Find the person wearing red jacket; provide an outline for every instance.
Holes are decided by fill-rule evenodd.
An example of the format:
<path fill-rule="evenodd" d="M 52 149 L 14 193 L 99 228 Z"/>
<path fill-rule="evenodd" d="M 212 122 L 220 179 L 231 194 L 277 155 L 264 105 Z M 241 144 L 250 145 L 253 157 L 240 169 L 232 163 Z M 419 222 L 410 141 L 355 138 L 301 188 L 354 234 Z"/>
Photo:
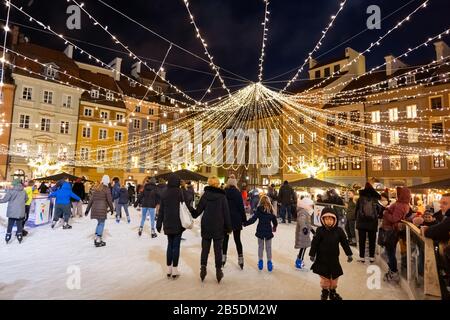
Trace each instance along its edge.
<path fill-rule="evenodd" d="M 385 247 L 388 258 L 389 271 L 384 276 L 385 281 L 399 282 L 400 277 L 399 276 L 397 266 L 396 251 L 397 243 L 399 239 L 399 226 L 402 221 L 410 210 L 411 194 L 410 190 L 405 187 L 397 187 L 397 201 L 393 204 L 387 207 L 383 214 L 383 218 L 382 227 L 385 231 L 387 235 L 386 240 Z"/>

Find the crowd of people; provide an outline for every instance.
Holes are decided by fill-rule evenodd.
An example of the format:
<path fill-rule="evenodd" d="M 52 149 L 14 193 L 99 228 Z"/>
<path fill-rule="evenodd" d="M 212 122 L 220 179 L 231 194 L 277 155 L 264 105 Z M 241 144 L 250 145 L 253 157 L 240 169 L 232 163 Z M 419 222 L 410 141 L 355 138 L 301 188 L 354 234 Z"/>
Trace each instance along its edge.
<path fill-rule="evenodd" d="M 257 222 L 256 235 L 258 246 L 258 269 L 263 270 L 265 265 L 269 272 L 273 271 L 272 243 L 279 223 L 296 223 L 293 233 L 293 246 L 299 251 L 295 259 L 295 268 L 305 271 L 305 255 L 308 249 L 313 272 L 319 275 L 323 300 L 338 300 L 342 299 L 336 291 L 338 280 L 344 273 L 339 261 L 339 245 L 343 248 L 349 263 L 353 260 L 351 246 L 356 246 L 358 238 L 359 256 L 357 261 L 366 263 L 366 243 L 368 243 L 368 263 L 375 263 L 375 249 L 377 243 L 385 248 L 389 270 L 384 277 L 385 281 L 399 282 L 398 264 L 396 258 L 397 243 L 402 240 L 402 220 L 408 220 L 422 228 L 424 236 L 439 241 L 449 241 L 450 225 L 450 194 L 444 194 L 440 202 L 440 210 L 435 212 L 430 208 L 411 206 L 411 191 L 407 188 L 397 188 L 395 201 L 386 191 L 380 193 L 369 183 L 357 192 L 350 189 L 343 198 L 333 189 L 315 198 L 311 195 L 299 197 L 286 180 L 278 191 L 272 184 L 265 194 L 256 188 L 247 192 L 245 185 L 240 191 L 235 175 L 231 175 L 223 186 L 217 177 L 210 177 L 202 195 L 198 198 L 190 181 L 183 181 L 175 174 L 171 174 L 167 182 L 148 177 L 142 185 L 121 184 L 120 179 L 116 177 L 111 181 L 109 176 L 105 175 L 100 182 L 87 189 L 85 179 L 78 179 L 72 183 L 62 180 L 50 186 L 42 183 L 38 188 L 33 181 L 28 181 L 26 187 L 16 178 L 0 203 L 8 203 L 7 213 L 8 223 L 5 239 L 7 243 L 11 240 L 13 225 L 17 227 L 16 235 L 20 244 L 27 233 L 24 227 L 29 215 L 33 194 L 48 193 L 48 198 L 55 198 L 51 228 L 55 228 L 61 220 L 63 229 L 71 229 L 70 217 L 83 217 L 83 203 L 88 203 L 84 213 L 97 221 L 94 243 L 95 247 L 104 247 L 103 234 L 109 211 L 117 223 L 122 222 L 122 211 L 126 216 L 126 222 L 131 223 L 128 206 L 139 207 L 142 214 L 137 236 L 141 236 L 148 216 L 151 237 L 156 238 L 158 233 L 164 232 L 167 237 L 167 251 L 166 255 L 167 277 L 175 279 L 180 276 L 178 269 L 182 236 L 185 229 L 180 218 L 180 207 L 183 202 L 194 219 L 201 217 L 201 234 L 200 277 L 202 282 L 206 278 L 208 257 L 213 244 L 217 282 L 221 282 L 227 259 L 229 239 L 232 233 L 240 268 L 244 270 L 244 250 L 240 234 L 244 228 Z M 442 267 L 450 274 L 450 250 L 448 244 L 443 251 Z M 320 226 L 313 226 L 312 219 L 315 203 L 324 207 L 320 214 Z"/>

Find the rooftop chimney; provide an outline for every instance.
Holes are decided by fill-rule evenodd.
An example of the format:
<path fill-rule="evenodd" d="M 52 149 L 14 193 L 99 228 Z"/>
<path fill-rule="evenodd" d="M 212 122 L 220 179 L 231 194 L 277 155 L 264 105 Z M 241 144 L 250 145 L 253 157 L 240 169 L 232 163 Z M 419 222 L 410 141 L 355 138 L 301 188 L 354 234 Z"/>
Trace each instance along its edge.
<path fill-rule="evenodd" d="M 122 58 L 120 58 L 116 57 L 115 59 L 108 64 L 108 66 L 114 69 L 114 78 L 116 81 L 120 81 L 121 72 L 121 68 Z"/>
<path fill-rule="evenodd" d="M 450 54 L 450 49 L 448 45 L 443 41 L 439 41 L 434 43 L 436 52 L 436 60 L 438 61 L 448 57 Z"/>
<path fill-rule="evenodd" d="M 13 47 L 17 46 L 17 45 L 19 42 L 19 27 L 17 26 L 13 26 L 12 31 L 12 45 Z"/>
<path fill-rule="evenodd" d="M 391 76 L 393 74 L 399 69 L 403 67 L 404 67 L 408 66 L 400 60 L 395 58 L 393 55 L 389 55 L 385 57 L 386 65 L 386 74 L 387 76 Z"/>
<path fill-rule="evenodd" d="M 73 51 L 74 47 L 72 45 L 68 45 L 66 49 L 64 51 L 65 55 L 71 59 L 73 59 Z"/>
<path fill-rule="evenodd" d="M 140 78 L 139 77 L 140 72 L 141 74 L 141 63 L 139 62 L 137 62 L 132 65 L 131 75 L 136 79 Z"/>
<path fill-rule="evenodd" d="M 317 60 L 316 60 L 311 57 L 310 56 L 309 63 L 309 69 L 315 68 L 313 67 L 317 65 Z"/>

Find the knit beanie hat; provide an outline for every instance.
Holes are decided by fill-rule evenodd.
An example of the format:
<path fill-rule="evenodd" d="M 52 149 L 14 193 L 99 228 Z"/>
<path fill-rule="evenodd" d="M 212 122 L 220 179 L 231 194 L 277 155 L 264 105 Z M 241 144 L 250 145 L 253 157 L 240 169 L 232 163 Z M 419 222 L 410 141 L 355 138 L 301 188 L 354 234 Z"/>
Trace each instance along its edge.
<path fill-rule="evenodd" d="M 20 179 L 18 178 L 17 178 L 12 181 L 12 185 L 13 187 L 17 186 L 22 185 L 22 183 Z"/>
<path fill-rule="evenodd" d="M 108 175 L 104 175 L 102 178 L 102 181 L 101 181 L 103 185 L 108 186 L 108 185 L 110 182 L 110 177 Z"/>

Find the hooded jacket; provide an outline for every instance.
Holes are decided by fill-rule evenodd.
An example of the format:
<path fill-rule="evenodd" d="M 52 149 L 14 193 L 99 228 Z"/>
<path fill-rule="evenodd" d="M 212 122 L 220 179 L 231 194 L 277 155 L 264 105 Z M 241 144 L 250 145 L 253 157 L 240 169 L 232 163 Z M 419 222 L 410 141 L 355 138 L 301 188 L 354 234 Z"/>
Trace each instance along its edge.
<path fill-rule="evenodd" d="M 290 205 L 296 202 L 296 198 L 295 193 L 291 186 L 290 185 L 286 183 L 281 186 L 279 191 L 278 194 L 278 198 L 281 203 L 283 206 Z"/>
<path fill-rule="evenodd" d="M 7 214 L 6 214 L 8 218 L 17 219 L 25 219 L 25 204 L 28 199 L 28 197 L 22 185 L 17 185 L 12 188 L 7 190 L 6 195 L 1 200 L 0 198 L 0 203 L 8 203 L 7 210 Z"/>
<path fill-rule="evenodd" d="M 98 219 L 102 220 L 107 218 L 107 213 L 108 207 L 113 213 L 114 211 L 112 197 L 109 187 L 102 184 L 100 188 L 96 190 L 93 190 L 92 196 L 90 198 L 88 205 L 86 209 L 86 216 L 91 209 L 92 209 L 91 215 L 91 219 Z"/>
<path fill-rule="evenodd" d="M 203 213 L 201 224 L 201 236 L 205 239 L 223 239 L 226 233 L 230 233 L 232 229 L 230 214 L 227 198 L 224 190 L 215 187 L 207 186 L 204 193 L 200 199 L 196 209 L 190 208 L 193 218 L 196 218 Z"/>
<path fill-rule="evenodd" d="M 244 225 L 247 226 L 252 224 L 258 220 L 257 230 L 256 231 L 255 236 L 260 239 L 264 239 L 268 240 L 274 238 L 273 232 L 277 227 L 278 223 L 275 215 L 271 212 L 265 211 L 263 206 L 258 206 L 255 213 Z"/>
<path fill-rule="evenodd" d="M 309 255 L 316 258 L 312 268 L 313 272 L 328 279 L 335 279 L 344 274 L 339 261 L 340 250 L 339 249 L 339 245 L 341 245 L 344 251 L 347 256 L 352 256 L 352 252 L 348 242 L 348 240 L 342 228 L 337 226 L 337 217 L 333 209 L 325 208 L 322 212 L 320 218 L 322 226 L 317 229 L 311 244 Z M 332 227 L 326 227 L 324 221 L 325 216 L 333 217 L 334 223 Z"/>
<path fill-rule="evenodd" d="M 55 204 L 66 205 L 70 204 L 70 199 L 72 198 L 76 200 L 76 201 L 80 201 L 81 200 L 79 196 L 72 192 L 72 188 L 69 182 L 64 182 L 60 188 L 49 195 L 49 198 L 53 197 L 57 198 Z"/>
<path fill-rule="evenodd" d="M 121 187 L 119 182 L 115 182 L 113 186 L 111 191 L 112 193 L 112 199 L 115 200 L 119 198 L 120 196 L 120 191 Z"/>
<path fill-rule="evenodd" d="M 229 209 L 232 227 L 233 230 L 242 230 L 242 226 L 243 222 L 247 221 L 243 200 L 240 191 L 234 186 L 230 186 L 225 189 Z"/>
<path fill-rule="evenodd" d="M 366 187 L 359 191 L 359 197 L 356 203 L 355 211 L 356 225 L 356 229 L 364 231 L 371 231 L 373 232 L 378 230 L 378 218 L 381 218 L 382 210 L 382 206 L 378 203 L 382 196 L 371 186 L 366 184 Z M 370 212 L 363 212 L 365 207 L 367 211 L 367 207 L 371 207 Z"/>
<path fill-rule="evenodd" d="M 315 233 L 314 232 L 311 226 L 311 217 L 305 208 L 299 207 L 297 209 L 297 221 L 295 235 L 295 249 L 307 248 L 311 246 L 311 233 Z"/>
<path fill-rule="evenodd" d="M 160 207 L 157 220 L 157 229 L 160 233 L 163 226 L 164 230 L 165 235 L 176 235 L 181 234 L 185 230 L 182 226 L 180 218 L 180 202 L 182 201 L 180 185 L 180 177 L 175 174 L 171 174 L 168 179 L 167 189 L 161 194 L 161 198 Z"/>
<path fill-rule="evenodd" d="M 128 205 L 129 201 L 128 189 L 125 187 L 123 187 L 119 189 L 119 194 L 118 203 L 123 205 L 126 204 Z"/>
<path fill-rule="evenodd" d="M 386 208 L 383 214 L 383 219 L 382 228 L 385 230 L 392 230 L 399 231 L 399 224 L 405 217 L 409 212 L 410 208 L 411 194 L 410 190 L 407 188 L 397 187 L 397 201 Z"/>
<path fill-rule="evenodd" d="M 147 208 L 156 208 L 156 207 L 160 202 L 160 196 L 158 190 L 158 188 L 155 183 L 151 182 L 149 182 L 144 186 L 144 190 L 138 196 L 135 206 L 139 203 L 140 203 L 142 207 Z"/>

